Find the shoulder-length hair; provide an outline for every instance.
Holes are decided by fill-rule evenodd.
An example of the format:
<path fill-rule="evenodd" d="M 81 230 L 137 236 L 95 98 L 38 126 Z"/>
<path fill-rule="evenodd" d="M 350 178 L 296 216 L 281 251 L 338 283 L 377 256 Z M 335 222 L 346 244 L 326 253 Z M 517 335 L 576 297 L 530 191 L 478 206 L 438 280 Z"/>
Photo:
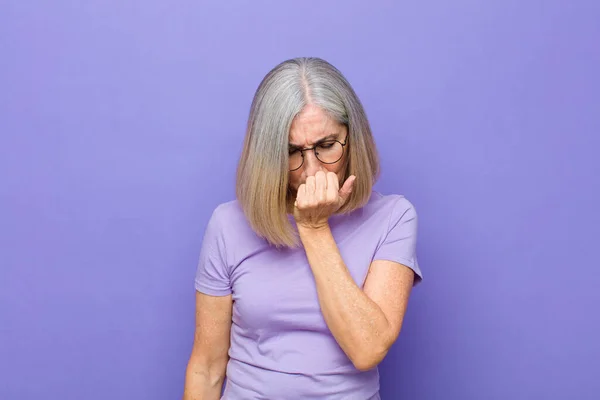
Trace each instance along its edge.
<path fill-rule="evenodd" d="M 346 213 L 359 208 L 368 202 L 379 173 L 379 160 L 372 134 L 363 106 L 350 84 L 337 68 L 319 58 L 295 58 L 280 63 L 267 74 L 259 85 L 252 102 L 244 144 L 237 170 L 236 196 L 253 231 L 274 245 L 292 247 L 299 244 L 298 237 L 288 216 L 288 207 L 290 203 L 288 187 L 288 149 L 290 128 L 293 120 L 307 104 L 318 106 L 333 118 L 346 126 L 348 130 L 347 162 L 345 179 L 352 174 L 357 177 L 350 198 L 337 213 Z"/>

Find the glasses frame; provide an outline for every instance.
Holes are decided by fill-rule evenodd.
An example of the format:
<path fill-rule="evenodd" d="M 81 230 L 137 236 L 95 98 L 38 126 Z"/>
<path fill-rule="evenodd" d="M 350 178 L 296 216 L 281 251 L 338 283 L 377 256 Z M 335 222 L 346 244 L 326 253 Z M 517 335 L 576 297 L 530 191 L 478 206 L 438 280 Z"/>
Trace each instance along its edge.
<path fill-rule="evenodd" d="M 300 151 L 301 155 L 302 161 L 298 167 L 294 169 L 289 169 L 290 173 L 299 169 L 303 166 L 305 158 L 303 152 L 312 150 L 315 156 L 321 163 L 329 165 L 334 164 L 340 161 L 343 157 L 349 134 L 346 136 L 343 143 L 339 140 L 335 139 L 329 139 L 315 145 L 309 148 L 296 148 L 296 151 Z M 342 147 L 342 152 L 339 159 L 333 162 L 327 162 L 321 161 L 316 152 L 316 147 L 327 142 L 335 142 L 339 143 Z"/>

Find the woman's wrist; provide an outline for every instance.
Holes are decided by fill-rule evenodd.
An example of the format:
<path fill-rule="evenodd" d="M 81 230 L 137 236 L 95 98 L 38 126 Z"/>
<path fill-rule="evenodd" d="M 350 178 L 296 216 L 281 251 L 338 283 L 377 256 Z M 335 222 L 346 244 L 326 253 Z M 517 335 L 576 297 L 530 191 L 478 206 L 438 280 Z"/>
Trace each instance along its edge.
<path fill-rule="evenodd" d="M 303 235 L 313 235 L 311 234 L 326 232 L 330 230 L 330 228 L 328 220 L 324 220 L 326 221 L 315 223 L 297 223 L 298 232 L 302 238 Z"/>

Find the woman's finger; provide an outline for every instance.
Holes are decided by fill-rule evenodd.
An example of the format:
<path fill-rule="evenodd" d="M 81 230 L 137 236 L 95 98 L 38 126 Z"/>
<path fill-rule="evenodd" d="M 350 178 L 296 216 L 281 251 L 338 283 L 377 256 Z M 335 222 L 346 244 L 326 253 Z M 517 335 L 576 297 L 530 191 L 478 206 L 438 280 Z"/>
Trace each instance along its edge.
<path fill-rule="evenodd" d="M 327 179 L 327 177 L 323 171 L 318 171 L 315 176 L 315 184 L 316 186 L 315 193 L 317 201 L 322 202 L 326 201 L 326 196 L 327 192 L 326 192 L 328 184 Z"/>
<path fill-rule="evenodd" d="M 345 202 L 350 195 L 352 191 L 356 177 L 357 176 L 351 175 L 344 183 L 343 187 L 339 190 L 339 195 L 343 203 L 344 202 Z"/>
<path fill-rule="evenodd" d="M 296 197 L 295 206 L 299 208 L 303 207 L 306 201 L 305 202 L 306 196 L 306 186 L 305 184 L 301 184 L 298 188 L 296 195 Z"/>
<path fill-rule="evenodd" d="M 315 191 L 315 185 L 316 185 L 314 176 L 308 176 L 305 183 L 306 189 L 306 193 L 307 197 L 314 195 Z"/>
<path fill-rule="evenodd" d="M 327 200 L 332 202 L 336 200 L 338 196 L 338 192 L 339 182 L 336 174 L 332 172 L 328 172 L 327 175 Z"/>

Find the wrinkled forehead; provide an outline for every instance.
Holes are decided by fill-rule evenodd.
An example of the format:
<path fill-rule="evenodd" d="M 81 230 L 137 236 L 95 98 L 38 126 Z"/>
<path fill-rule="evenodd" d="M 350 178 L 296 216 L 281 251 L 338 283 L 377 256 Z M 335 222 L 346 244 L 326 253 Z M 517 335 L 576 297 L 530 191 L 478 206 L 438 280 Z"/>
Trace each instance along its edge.
<path fill-rule="evenodd" d="M 289 144 L 293 146 L 310 146 L 319 141 L 330 139 L 338 139 L 345 134 L 346 130 L 345 126 L 317 107 L 307 107 L 307 108 L 297 115 L 292 122 L 289 134 Z"/>

